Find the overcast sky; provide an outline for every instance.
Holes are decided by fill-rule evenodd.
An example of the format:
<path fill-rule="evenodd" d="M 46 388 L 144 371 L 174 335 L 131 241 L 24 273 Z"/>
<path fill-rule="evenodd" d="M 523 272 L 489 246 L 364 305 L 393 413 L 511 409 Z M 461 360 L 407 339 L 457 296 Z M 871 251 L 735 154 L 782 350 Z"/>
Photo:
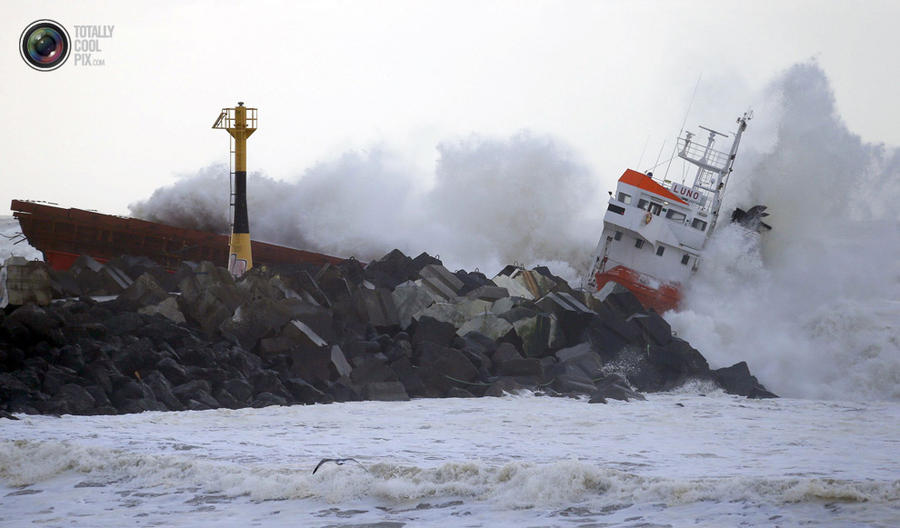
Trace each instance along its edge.
<path fill-rule="evenodd" d="M 412 1 L 351 2 L 134 2 L 4 1 L 0 11 L 0 92 L 4 110 L 0 146 L 0 215 L 13 198 L 43 200 L 119 214 L 157 188 L 216 162 L 227 162 L 227 132 L 209 129 L 221 109 L 240 100 L 259 108 L 259 130 L 249 141 L 248 169 L 291 181 L 316 162 L 331 160 L 346 151 L 381 145 L 401 153 L 427 172 L 434 166 L 438 142 L 475 134 L 501 138 L 525 130 L 557 137 L 585 160 L 606 188 L 646 150 L 643 165 L 677 134 L 698 78 L 702 78 L 690 120 L 729 130 L 738 114 L 755 104 L 769 81 L 790 65 L 815 58 L 830 78 L 839 110 L 850 128 L 865 140 L 900 145 L 900 115 L 897 98 L 900 1 L 594 1 L 590 2 Z M 72 59 L 53 73 L 29 69 L 18 53 L 18 38 L 30 21 L 49 17 L 67 27 L 74 40 L 75 25 L 115 25 L 112 37 L 100 41 L 104 66 L 83 67 Z"/>

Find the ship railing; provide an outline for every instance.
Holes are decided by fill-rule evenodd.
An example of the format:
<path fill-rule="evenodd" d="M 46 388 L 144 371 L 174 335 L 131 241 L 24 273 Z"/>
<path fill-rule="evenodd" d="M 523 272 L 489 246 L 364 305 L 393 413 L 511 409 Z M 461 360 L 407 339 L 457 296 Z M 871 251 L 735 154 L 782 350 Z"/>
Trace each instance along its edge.
<path fill-rule="evenodd" d="M 699 166 L 718 172 L 725 170 L 729 160 L 729 155 L 711 148 L 707 146 L 693 141 L 687 138 L 679 138 L 677 145 L 678 156 Z"/>

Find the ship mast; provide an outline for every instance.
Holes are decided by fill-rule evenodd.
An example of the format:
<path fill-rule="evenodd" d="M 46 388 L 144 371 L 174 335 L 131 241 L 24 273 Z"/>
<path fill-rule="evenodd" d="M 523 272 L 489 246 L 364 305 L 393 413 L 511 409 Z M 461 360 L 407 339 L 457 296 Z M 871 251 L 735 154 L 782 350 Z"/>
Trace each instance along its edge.
<path fill-rule="evenodd" d="M 737 119 L 738 128 L 735 134 L 730 150 L 727 154 L 714 148 L 717 136 L 728 139 L 728 135 L 703 126 L 699 127 L 709 133 L 705 146 L 693 140 L 694 134 L 690 132 L 685 132 L 685 137 L 678 139 L 678 156 L 690 163 L 698 167 L 692 189 L 701 193 L 705 197 L 701 211 L 701 215 L 711 215 L 709 233 L 714 230 L 717 220 L 728 178 L 732 170 L 742 135 L 747 126 L 747 122 L 752 119 L 752 112 L 746 112 Z"/>

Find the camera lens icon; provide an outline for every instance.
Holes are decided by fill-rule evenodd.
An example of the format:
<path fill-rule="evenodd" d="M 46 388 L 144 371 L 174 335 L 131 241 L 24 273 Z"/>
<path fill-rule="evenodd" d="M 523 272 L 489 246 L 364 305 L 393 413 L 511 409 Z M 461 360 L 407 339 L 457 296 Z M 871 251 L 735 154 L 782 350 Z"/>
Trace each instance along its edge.
<path fill-rule="evenodd" d="M 20 41 L 20 50 L 23 60 L 33 68 L 42 71 L 49 71 L 54 70 L 66 62 L 70 51 L 70 41 L 68 33 L 63 26 L 51 20 L 39 20 L 32 23 L 23 31 Z"/>

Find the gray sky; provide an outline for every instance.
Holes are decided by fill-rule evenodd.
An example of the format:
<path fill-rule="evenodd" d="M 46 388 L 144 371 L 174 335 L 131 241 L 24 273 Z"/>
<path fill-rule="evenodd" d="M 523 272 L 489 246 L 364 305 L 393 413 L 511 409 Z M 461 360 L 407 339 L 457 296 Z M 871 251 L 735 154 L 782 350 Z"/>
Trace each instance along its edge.
<path fill-rule="evenodd" d="M 679 129 L 698 76 L 703 75 L 690 120 L 728 129 L 737 115 L 758 101 L 767 83 L 790 64 L 815 58 L 831 80 L 840 112 L 850 128 L 866 140 L 900 145 L 900 114 L 897 102 L 900 1 L 654 1 L 532 2 L 523 1 L 123 2 L 4 1 L 0 13 L 0 89 L 5 125 L 0 132 L 0 214 L 13 198 L 36 199 L 112 213 L 126 213 L 128 204 L 147 197 L 155 189 L 214 162 L 227 162 L 227 132 L 209 129 L 221 108 L 240 100 L 259 108 L 260 129 L 249 141 L 248 170 L 260 170 L 275 178 L 293 180 L 314 163 L 379 144 L 402 153 L 428 173 L 434 165 L 436 143 L 473 134 L 504 137 L 525 129 L 559 138 L 585 159 L 607 189 L 627 166 L 635 167 L 646 143 L 645 164 Z M 19 36 L 30 21 L 50 17 L 66 26 L 74 39 L 74 25 L 115 25 L 112 38 L 100 40 L 104 66 L 84 67 L 70 61 L 54 72 L 35 72 L 23 62 L 17 50 Z"/>

